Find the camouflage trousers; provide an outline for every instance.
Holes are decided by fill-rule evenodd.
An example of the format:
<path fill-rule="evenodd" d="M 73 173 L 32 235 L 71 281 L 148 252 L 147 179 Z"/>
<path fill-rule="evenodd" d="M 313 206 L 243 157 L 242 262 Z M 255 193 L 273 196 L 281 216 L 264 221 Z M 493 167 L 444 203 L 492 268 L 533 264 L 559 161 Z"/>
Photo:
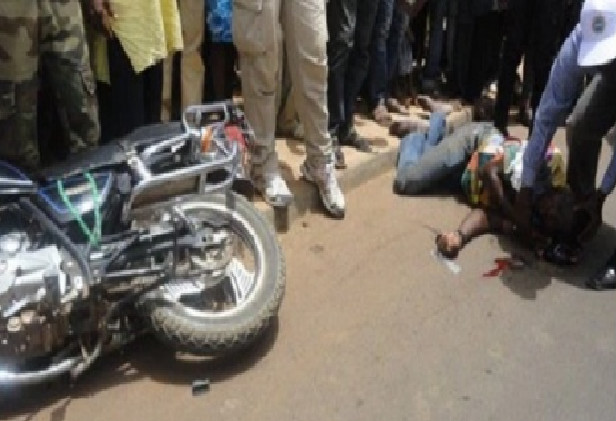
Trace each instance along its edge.
<path fill-rule="evenodd" d="M 51 90 L 63 130 L 68 137 L 71 153 L 97 144 L 100 133 L 94 80 L 90 64 L 84 29 L 80 0 L 0 0 L 0 157 L 31 170 L 40 166 L 37 130 L 37 101 L 39 88 L 40 72 L 46 72 L 51 84 Z"/>

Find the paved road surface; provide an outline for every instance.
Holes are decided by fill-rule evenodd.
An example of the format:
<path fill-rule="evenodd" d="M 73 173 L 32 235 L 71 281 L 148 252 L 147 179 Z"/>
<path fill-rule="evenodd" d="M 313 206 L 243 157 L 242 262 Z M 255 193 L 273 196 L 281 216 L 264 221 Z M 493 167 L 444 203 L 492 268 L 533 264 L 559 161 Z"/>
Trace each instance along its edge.
<path fill-rule="evenodd" d="M 431 256 L 434 228 L 452 229 L 467 209 L 450 197 L 400 198 L 391 194 L 391 172 L 355 190 L 348 196 L 349 212 L 345 223 L 328 220 L 320 215 L 310 215 L 297 222 L 291 233 L 282 238 L 288 264 L 288 291 L 278 322 L 265 339 L 244 356 L 216 362 L 175 355 L 149 338 L 138 342 L 121 354 L 108 357 L 71 389 L 63 385 L 15 391 L 0 398 L 0 419 L 62 421 L 157 420 L 368 420 L 616 420 L 616 292 L 597 293 L 580 288 L 583 276 L 609 254 L 608 239 L 614 230 L 606 227 L 589 249 L 585 265 L 565 271 L 539 263 L 496 279 L 481 276 L 492 267 L 492 261 L 517 249 L 509 243 L 487 235 L 464 249 L 458 261 L 461 271 L 457 276 Z M 204 378 L 212 379 L 211 392 L 199 397 L 191 396 L 190 381 Z M 616 222 L 616 205 L 609 199 L 606 220 Z"/>

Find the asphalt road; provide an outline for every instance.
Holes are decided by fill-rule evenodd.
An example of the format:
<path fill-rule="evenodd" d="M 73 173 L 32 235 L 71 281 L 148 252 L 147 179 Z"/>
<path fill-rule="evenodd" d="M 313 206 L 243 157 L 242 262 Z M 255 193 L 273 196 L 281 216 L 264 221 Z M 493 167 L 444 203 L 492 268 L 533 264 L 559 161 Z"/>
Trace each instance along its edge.
<path fill-rule="evenodd" d="M 616 292 L 595 293 L 582 287 L 584 278 L 610 254 L 614 229 L 606 225 L 586 251 L 582 265 L 572 269 L 561 269 L 531 260 L 523 270 L 507 272 L 493 279 L 482 275 L 493 267 L 493 260 L 520 251 L 513 243 L 487 235 L 470 244 L 460 255 L 458 275 L 432 256 L 434 229 L 453 229 L 468 209 L 451 197 L 400 198 L 391 194 L 391 171 L 350 193 L 347 198 L 349 211 L 345 222 L 331 221 L 319 214 L 309 215 L 296 222 L 290 233 L 281 237 L 288 264 L 288 291 L 277 322 L 265 338 L 247 353 L 218 362 L 175 354 L 147 337 L 120 353 L 107 357 L 73 387 L 62 384 L 4 392 L 0 399 L 0 419 L 65 421 L 132 420 L 271 420 L 616 420 Z M 211 379 L 210 392 L 193 398 L 190 385 L 195 379 Z M 605 219 L 616 224 L 616 202 L 608 200 Z"/>

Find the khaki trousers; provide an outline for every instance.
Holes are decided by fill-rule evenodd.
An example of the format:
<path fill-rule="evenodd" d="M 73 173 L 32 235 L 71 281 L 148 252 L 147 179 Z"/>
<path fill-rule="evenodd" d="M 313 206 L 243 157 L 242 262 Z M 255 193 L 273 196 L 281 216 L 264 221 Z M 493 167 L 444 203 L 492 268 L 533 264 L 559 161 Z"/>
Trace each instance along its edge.
<path fill-rule="evenodd" d="M 327 98 L 327 56 L 326 52 L 327 32 L 324 0 L 233 0 L 233 38 L 239 53 L 243 95 L 246 115 L 255 132 L 258 147 L 253 159 L 255 165 L 276 165 L 275 142 L 278 91 L 281 83 L 282 57 L 281 51 L 283 37 L 294 93 L 293 98 L 301 121 L 304 125 L 307 159 L 318 165 L 332 161 L 332 143 L 327 128 L 328 121 Z"/>
<path fill-rule="evenodd" d="M 202 103 L 204 84 L 204 65 L 201 55 L 201 46 L 204 38 L 205 22 L 205 12 L 204 8 L 205 0 L 179 0 L 178 4 L 180 12 L 184 48 L 181 54 L 181 102 L 182 110 L 188 106 Z M 162 117 L 165 121 L 169 119 L 171 111 L 172 71 L 172 55 L 164 61 L 163 106 Z"/>

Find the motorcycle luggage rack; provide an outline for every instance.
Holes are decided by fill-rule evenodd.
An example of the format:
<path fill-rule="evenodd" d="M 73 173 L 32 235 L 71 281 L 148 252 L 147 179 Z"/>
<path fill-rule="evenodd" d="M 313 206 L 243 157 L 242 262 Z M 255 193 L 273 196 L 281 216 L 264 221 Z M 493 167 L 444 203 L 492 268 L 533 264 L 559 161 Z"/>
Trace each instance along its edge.
<path fill-rule="evenodd" d="M 160 201 L 165 198 L 170 199 L 195 194 L 210 194 L 227 190 L 231 187 L 240 162 L 239 145 L 235 142 L 224 142 L 217 138 L 212 139 L 216 152 L 208 154 L 206 159 L 201 152 L 201 143 L 204 132 L 203 123 L 222 122 L 227 123 L 232 121 L 233 114 L 230 110 L 231 104 L 223 102 L 221 103 L 191 106 L 184 111 L 182 118 L 184 133 L 145 147 L 142 151 L 138 151 L 135 147 L 128 151 L 128 163 L 138 181 L 134 188 L 123 212 L 126 220 L 129 212 Z M 151 167 L 151 163 L 158 162 L 157 158 L 164 154 L 184 147 L 188 148 L 193 157 L 199 157 L 194 164 L 170 170 L 160 174 L 155 174 Z M 208 180 L 213 173 L 225 175 L 213 182 Z M 223 117 L 212 121 L 214 115 Z"/>

